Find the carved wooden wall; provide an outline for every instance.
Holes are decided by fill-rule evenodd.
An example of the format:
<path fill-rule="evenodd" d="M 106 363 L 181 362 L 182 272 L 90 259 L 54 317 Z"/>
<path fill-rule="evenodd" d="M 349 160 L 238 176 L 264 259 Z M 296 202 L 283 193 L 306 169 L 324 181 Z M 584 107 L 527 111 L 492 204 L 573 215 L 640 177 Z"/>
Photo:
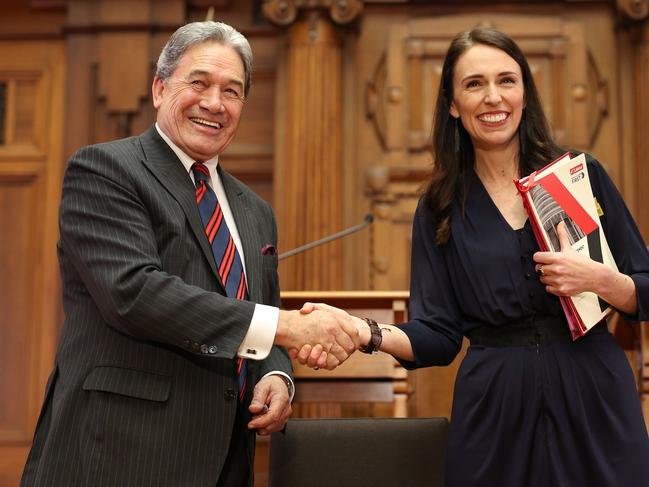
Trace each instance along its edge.
<path fill-rule="evenodd" d="M 57 205 L 50 203 L 58 201 L 63 163 L 62 156 L 63 117 L 64 47 L 61 41 L 0 41 L 0 159 L 0 487 L 16 487 L 30 445 L 47 377 L 52 366 L 60 316 L 58 270 L 56 258 L 57 225 L 56 220 Z"/>
<path fill-rule="evenodd" d="M 65 159 L 83 145 L 143 131 L 154 121 L 149 92 L 156 57 L 169 34 L 187 20 L 203 20 L 209 7 L 215 7 L 214 18 L 234 25 L 250 39 L 255 57 L 251 98 L 247 100 L 239 132 L 221 163 L 277 207 L 283 250 L 359 222 L 370 209 L 377 216 L 374 226 L 308 258 L 280 268 L 285 289 L 403 290 L 409 286 L 410 226 L 419 191 L 432 165 L 427 147 L 441 60 L 452 35 L 485 21 L 514 35 L 529 56 L 548 112 L 560 141 L 570 147 L 588 150 L 602 160 L 621 189 L 644 234 L 649 239 L 649 96 L 649 0 L 478 1 L 330 0 L 4 0 L 0 9 L 0 107 L 5 98 L 0 127 L 0 394 L 0 487 L 16 486 L 53 358 L 61 318 L 55 245 L 60 180 Z M 455 367 L 422 370 L 409 375 L 413 390 L 410 415 L 449 415 Z M 308 198 L 308 176 L 325 183 Z M 649 381 L 649 354 L 644 354 L 642 375 Z M 296 16 L 283 27 L 270 24 L 291 16 L 292 8 Z M 280 9 L 269 14 L 263 4 Z"/>

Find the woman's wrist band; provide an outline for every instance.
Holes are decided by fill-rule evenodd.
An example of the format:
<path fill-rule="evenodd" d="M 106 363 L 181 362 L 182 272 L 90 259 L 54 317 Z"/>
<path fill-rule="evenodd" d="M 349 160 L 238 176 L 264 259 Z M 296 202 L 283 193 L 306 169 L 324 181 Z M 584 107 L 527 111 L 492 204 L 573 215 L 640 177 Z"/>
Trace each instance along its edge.
<path fill-rule="evenodd" d="M 362 353 L 372 354 L 378 352 L 382 341 L 382 331 L 379 327 L 376 321 L 370 318 L 362 318 L 366 322 L 370 328 L 371 335 L 370 340 L 368 344 L 359 348 Z"/>

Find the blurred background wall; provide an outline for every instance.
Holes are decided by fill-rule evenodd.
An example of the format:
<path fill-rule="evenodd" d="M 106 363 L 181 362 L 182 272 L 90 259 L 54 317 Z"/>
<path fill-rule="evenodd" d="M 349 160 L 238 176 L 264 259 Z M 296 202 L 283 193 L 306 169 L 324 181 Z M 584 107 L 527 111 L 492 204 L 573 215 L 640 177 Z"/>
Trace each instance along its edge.
<path fill-rule="evenodd" d="M 449 41 L 458 32 L 479 25 L 491 25 L 512 35 L 527 53 L 557 140 L 565 147 L 592 153 L 603 163 L 621 190 L 647 241 L 649 230 L 649 0 L 513 0 L 505 1 L 453 0 L 4 0 L 0 8 L 0 487 L 16 486 L 31 440 L 62 321 L 56 248 L 58 203 L 65 160 L 83 145 L 140 133 L 154 122 L 150 89 L 156 57 L 169 35 L 184 22 L 211 18 L 231 24 L 249 38 L 255 55 L 252 87 L 238 135 L 221 159 L 224 166 L 274 205 L 279 223 L 281 252 L 361 222 L 369 211 L 376 217 L 373 226 L 350 237 L 281 262 L 280 269 L 283 290 L 336 291 L 399 291 L 408 289 L 411 220 L 421 187 L 433 163 L 429 153 L 431 123 L 442 60 Z M 408 414 L 415 416 L 448 416 L 455 366 L 409 373 Z M 643 368 L 648 361 L 641 328 L 620 324 L 615 331 L 637 373 L 640 393 L 644 391 Z"/>

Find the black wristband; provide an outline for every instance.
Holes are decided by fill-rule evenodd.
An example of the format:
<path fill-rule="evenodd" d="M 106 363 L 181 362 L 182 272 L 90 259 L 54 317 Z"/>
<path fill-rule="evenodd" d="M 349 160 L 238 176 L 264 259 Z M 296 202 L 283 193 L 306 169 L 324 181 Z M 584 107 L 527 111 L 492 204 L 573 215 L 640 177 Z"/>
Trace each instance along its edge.
<path fill-rule="evenodd" d="M 372 354 L 378 352 L 382 341 L 382 331 L 378 325 L 376 321 L 370 318 L 363 318 L 367 323 L 370 328 L 371 335 L 370 340 L 368 344 L 359 348 L 362 353 Z"/>

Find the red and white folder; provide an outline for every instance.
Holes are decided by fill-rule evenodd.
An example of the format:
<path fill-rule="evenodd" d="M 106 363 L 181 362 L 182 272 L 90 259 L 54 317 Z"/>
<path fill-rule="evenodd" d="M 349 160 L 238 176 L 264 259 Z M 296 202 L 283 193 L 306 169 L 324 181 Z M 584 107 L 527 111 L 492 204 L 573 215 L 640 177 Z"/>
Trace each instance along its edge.
<path fill-rule="evenodd" d="M 556 228 L 559 222 L 565 222 L 572 248 L 581 253 L 616 270 L 617 266 L 611 253 L 599 219 L 598 204 L 593 196 L 584 153 L 574 158 L 568 153 L 543 168 L 515 182 L 518 190 L 521 195 L 539 246 L 544 251 L 560 251 Z M 611 307 L 594 293 L 586 292 L 569 297 L 559 297 L 574 340 L 582 336 L 610 312 Z"/>

